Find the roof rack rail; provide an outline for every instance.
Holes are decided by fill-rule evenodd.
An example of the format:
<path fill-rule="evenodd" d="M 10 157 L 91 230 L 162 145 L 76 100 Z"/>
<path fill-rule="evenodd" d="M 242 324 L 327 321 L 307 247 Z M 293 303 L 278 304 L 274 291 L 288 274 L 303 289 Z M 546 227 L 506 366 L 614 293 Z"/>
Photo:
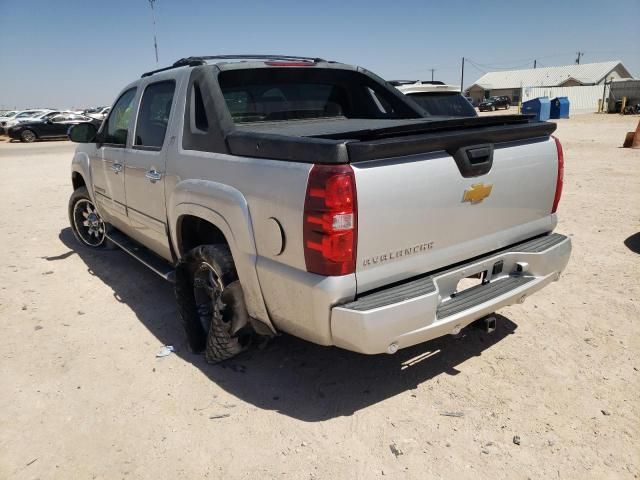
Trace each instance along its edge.
<path fill-rule="evenodd" d="M 311 62 L 316 63 L 327 61 L 318 57 L 288 56 L 290 55 L 270 55 L 258 54 L 254 55 L 248 54 L 242 54 L 240 55 L 227 55 L 205 56 L 195 56 L 183 58 L 173 63 L 173 65 L 144 73 L 141 78 L 147 77 L 151 75 L 172 69 L 187 66 L 194 66 L 205 65 L 208 60 L 248 60 L 252 59 L 259 60 L 294 60 Z"/>

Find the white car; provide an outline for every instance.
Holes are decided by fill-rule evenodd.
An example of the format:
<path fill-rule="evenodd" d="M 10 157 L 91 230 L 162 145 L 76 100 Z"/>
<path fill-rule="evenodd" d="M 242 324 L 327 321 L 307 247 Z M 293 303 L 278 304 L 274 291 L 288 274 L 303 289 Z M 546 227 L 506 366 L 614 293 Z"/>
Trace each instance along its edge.
<path fill-rule="evenodd" d="M 27 110 L 21 111 L 11 118 L 4 120 L 0 120 L 0 126 L 5 132 L 9 128 L 20 123 L 24 121 L 30 121 L 39 116 L 45 115 L 54 111 L 49 109 L 39 109 L 35 110 Z"/>
<path fill-rule="evenodd" d="M 5 133 L 4 131 L 4 127 L 5 123 L 13 119 L 17 115 L 22 112 L 18 110 L 13 110 L 15 111 L 9 111 L 5 112 L 1 115 L 0 116 L 0 134 Z"/>
<path fill-rule="evenodd" d="M 20 112 L 19 110 L 14 110 L 10 111 L 7 111 L 3 112 L 0 116 L 0 121 L 5 121 L 10 118 L 12 118 Z"/>
<path fill-rule="evenodd" d="M 112 107 L 106 106 L 108 107 L 98 107 L 98 108 L 86 111 L 84 114 L 92 118 L 100 120 L 104 120 L 108 114 L 111 108 Z"/>
<path fill-rule="evenodd" d="M 448 85 L 438 81 L 428 81 L 397 80 L 388 82 L 407 96 L 408 96 L 431 115 L 436 116 L 453 116 L 472 117 L 477 116 L 475 109 L 461 94 L 460 87 L 455 85 Z"/>

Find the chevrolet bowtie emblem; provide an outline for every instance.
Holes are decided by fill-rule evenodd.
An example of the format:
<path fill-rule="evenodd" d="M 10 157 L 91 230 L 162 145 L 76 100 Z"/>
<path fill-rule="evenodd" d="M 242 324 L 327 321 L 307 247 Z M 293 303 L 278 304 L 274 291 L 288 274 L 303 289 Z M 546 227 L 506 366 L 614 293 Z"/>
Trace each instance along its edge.
<path fill-rule="evenodd" d="M 473 184 L 469 189 L 465 190 L 463 198 L 463 202 L 478 203 L 480 202 L 490 195 L 492 190 L 492 185 L 487 185 L 481 183 L 477 184 Z"/>

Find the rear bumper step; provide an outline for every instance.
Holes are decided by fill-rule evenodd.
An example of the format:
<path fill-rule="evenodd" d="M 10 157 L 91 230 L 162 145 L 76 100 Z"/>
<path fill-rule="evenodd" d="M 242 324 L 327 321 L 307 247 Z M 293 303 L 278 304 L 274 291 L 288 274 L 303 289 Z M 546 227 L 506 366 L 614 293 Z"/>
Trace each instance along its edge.
<path fill-rule="evenodd" d="M 437 318 L 440 319 L 448 317 L 472 308 L 476 306 L 492 300 L 506 293 L 534 280 L 534 277 L 512 276 L 497 280 L 486 285 L 479 285 L 464 291 L 458 294 L 450 300 L 440 305 L 437 310 Z"/>
<path fill-rule="evenodd" d="M 331 329 L 334 344 L 343 348 L 369 354 L 382 353 L 413 345 L 444 335 L 457 332 L 466 325 L 505 306 L 523 301 L 529 295 L 557 279 L 569 260 L 571 249 L 571 239 L 559 234 L 553 234 L 533 239 L 391 287 L 363 295 L 354 301 L 332 308 Z M 461 279 L 485 272 L 484 283 L 457 293 L 456 288 Z"/>

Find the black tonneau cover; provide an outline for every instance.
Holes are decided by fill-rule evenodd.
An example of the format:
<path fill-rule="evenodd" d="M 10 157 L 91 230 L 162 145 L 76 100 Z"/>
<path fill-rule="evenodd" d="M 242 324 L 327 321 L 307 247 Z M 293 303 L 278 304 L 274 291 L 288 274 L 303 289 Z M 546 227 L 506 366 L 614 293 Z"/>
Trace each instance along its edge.
<path fill-rule="evenodd" d="M 556 124 L 547 122 L 536 122 L 526 115 L 504 115 L 479 117 L 434 117 L 415 119 L 352 119 L 340 118 L 237 124 L 236 129 L 225 137 L 230 153 L 234 155 L 309 163 L 340 164 L 402 156 L 444 150 L 452 152 L 463 146 L 478 144 L 496 143 L 548 136 L 555 130 Z"/>

